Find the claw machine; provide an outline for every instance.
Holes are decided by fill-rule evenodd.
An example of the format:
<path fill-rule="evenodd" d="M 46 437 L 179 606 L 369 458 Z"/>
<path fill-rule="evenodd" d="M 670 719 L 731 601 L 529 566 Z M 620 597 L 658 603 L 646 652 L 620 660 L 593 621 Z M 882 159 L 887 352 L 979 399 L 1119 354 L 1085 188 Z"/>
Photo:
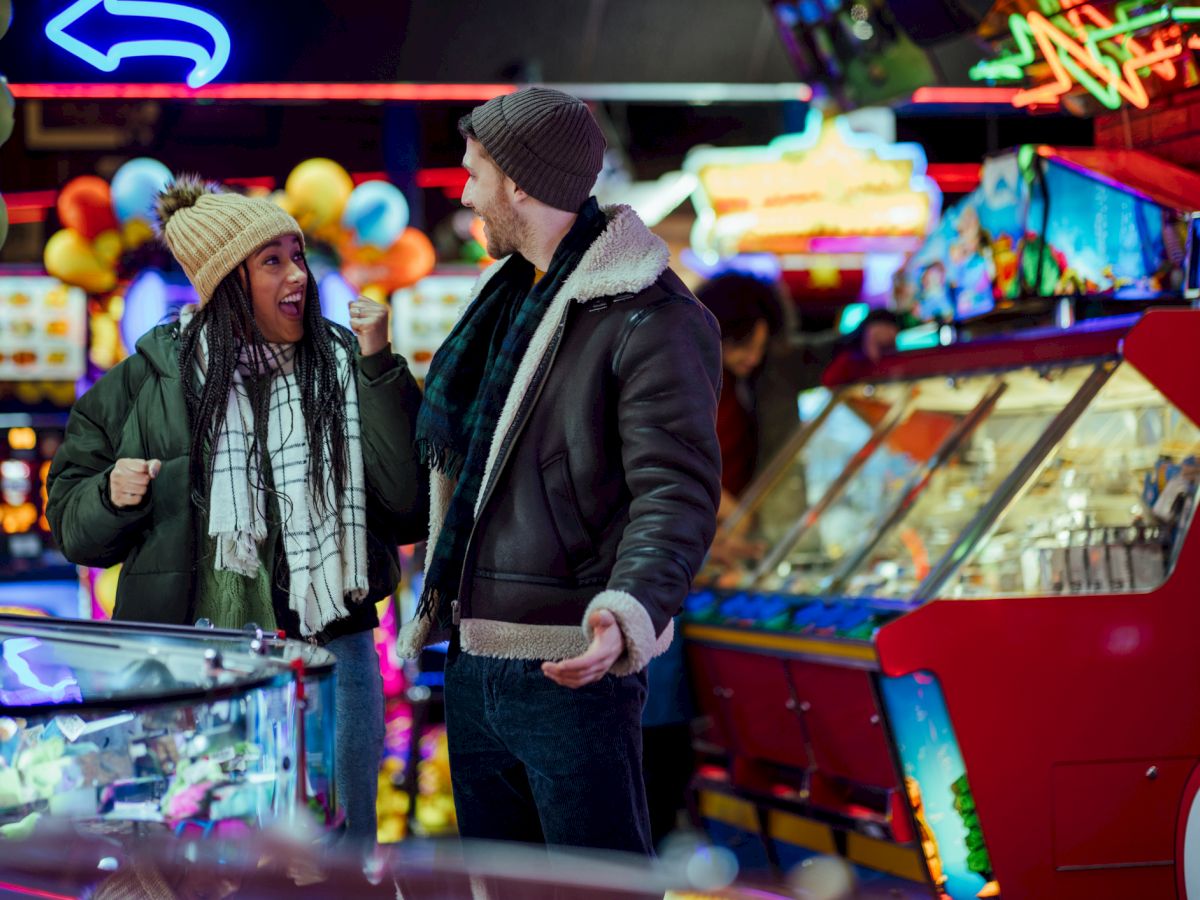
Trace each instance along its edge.
<path fill-rule="evenodd" d="M 1188 363 L 1200 343 L 1200 310 L 1132 306 L 1136 311 L 895 354 L 872 366 L 855 361 L 827 374 L 824 397 L 801 399 L 803 424 L 722 528 L 770 549 L 759 558 L 702 572 L 686 607 L 682 631 L 703 726 L 694 795 L 696 814 L 712 837 L 736 849 L 743 862 L 786 870 L 814 856 L 837 855 L 855 865 L 861 877 L 916 896 L 1050 898 L 1200 897 L 1200 676 L 1193 638 L 1199 628 L 1200 539 L 1192 527 L 1200 454 L 1200 396 Z M 1126 257 L 1118 291 L 1133 292 L 1136 266 L 1162 265 L 1171 243 L 1164 239 L 1141 261 Z M 1179 272 L 1158 272 L 1141 283 L 1162 301 L 1166 287 L 1191 283 L 1181 251 Z M 1156 208 L 1164 234 L 1177 223 Z M 1045 246 L 1030 236 L 1024 245 L 1040 255 Z"/>

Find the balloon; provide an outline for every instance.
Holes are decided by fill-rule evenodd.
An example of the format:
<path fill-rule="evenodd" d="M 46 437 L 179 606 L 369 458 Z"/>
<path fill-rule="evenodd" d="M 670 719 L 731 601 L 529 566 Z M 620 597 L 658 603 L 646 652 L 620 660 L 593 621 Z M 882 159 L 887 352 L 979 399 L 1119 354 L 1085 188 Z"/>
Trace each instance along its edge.
<path fill-rule="evenodd" d="M 311 235 L 338 224 L 354 187 L 352 179 L 343 167 L 331 160 L 323 158 L 313 158 L 296 165 L 285 182 L 285 192 L 294 205 L 294 213 L 303 230 Z"/>
<path fill-rule="evenodd" d="M 6 203 L 0 196 L 0 247 L 3 247 L 7 237 L 9 226 L 9 221 Z"/>
<path fill-rule="evenodd" d="M 363 248 L 345 261 L 343 273 L 349 282 L 358 285 L 376 285 L 389 294 L 394 291 L 412 285 L 431 272 L 436 264 L 436 253 L 431 242 L 421 231 L 411 227 L 406 229 L 395 243 L 382 254 L 374 248 Z"/>
<path fill-rule="evenodd" d="M 11 24 L 12 18 L 12 5 L 11 0 L 0 0 L 0 39 L 6 34 Z"/>
<path fill-rule="evenodd" d="M 120 319 L 119 332 L 126 348 L 129 352 L 133 351 L 138 340 L 147 332 L 161 322 L 168 312 L 168 286 L 163 277 L 154 269 L 147 269 L 139 274 L 130 285 L 125 294 L 124 308 Z"/>
<path fill-rule="evenodd" d="M 361 291 L 361 295 L 370 299 L 377 303 L 384 304 L 388 304 L 388 297 L 387 293 L 382 286 L 373 284 L 365 287 Z"/>
<path fill-rule="evenodd" d="M 96 603 L 107 617 L 111 617 L 114 609 L 116 590 L 122 566 L 119 564 L 96 574 L 93 586 L 93 592 Z"/>
<path fill-rule="evenodd" d="M 116 229 L 109 229 L 100 233 L 92 242 L 93 251 L 102 264 L 109 268 L 114 268 L 123 250 L 121 234 Z"/>
<path fill-rule="evenodd" d="M 11 135 L 14 127 L 14 120 L 15 100 L 7 81 L 4 77 L 0 75 L 0 144 L 6 142 Z"/>
<path fill-rule="evenodd" d="M 104 231 L 116 228 L 118 223 L 113 215 L 111 194 L 109 184 L 97 176 L 88 175 L 75 178 L 65 184 L 58 195 L 56 205 L 58 216 L 64 227 L 72 229 L 90 241 Z"/>
<path fill-rule="evenodd" d="M 358 242 L 382 248 L 390 247 L 408 225 L 409 209 L 403 193 L 387 181 L 374 180 L 363 183 L 354 188 L 348 199 L 341 222 L 349 228 Z"/>
<path fill-rule="evenodd" d="M 154 237 L 154 230 L 146 220 L 136 217 L 128 220 L 121 225 L 121 242 L 125 249 L 134 250 Z"/>
<path fill-rule="evenodd" d="M 79 286 L 89 293 L 106 293 L 116 286 L 116 273 L 98 258 L 90 242 L 73 229 L 67 228 L 57 232 L 47 241 L 43 256 L 45 269 L 51 275 L 68 284 Z"/>
<path fill-rule="evenodd" d="M 319 282 L 319 294 L 322 314 L 326 319 L 346 327 L 350 327 L 350 319 L 349 306 L 356 298 L 358 294 L 357 290 L 338 272 L 330 272 Z"/>
<path fill-rule="evenodd" d="M 295 204 L 284 190 L 275 190 L 269 194 L 267 198 L 290 215 L 296 216 Z"/>
<path fill-rule="evenodd" d="M 111 190 L 113 206 L 118 220 L 123 223 L 137 216 L 148 222 L 154 221 L 154 205 L 156 196 L 173 178 L 171 171 L 159 161 L 146 157 L 140 157 L 128 161 L 119 168 L 114 175 Z"/>

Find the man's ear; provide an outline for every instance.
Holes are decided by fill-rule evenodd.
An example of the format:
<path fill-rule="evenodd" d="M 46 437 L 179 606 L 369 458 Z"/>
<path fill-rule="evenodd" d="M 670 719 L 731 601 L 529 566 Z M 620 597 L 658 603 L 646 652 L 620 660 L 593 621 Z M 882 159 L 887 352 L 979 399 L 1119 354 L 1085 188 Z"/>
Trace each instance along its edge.
<path fill-rule="evenodd" d="M 518 187 L 514 181 L 509 177 L 505 175 L 505 190 L 511 202 L 522 202 L 527 199 L 529 195 L 522 189 Z"/>

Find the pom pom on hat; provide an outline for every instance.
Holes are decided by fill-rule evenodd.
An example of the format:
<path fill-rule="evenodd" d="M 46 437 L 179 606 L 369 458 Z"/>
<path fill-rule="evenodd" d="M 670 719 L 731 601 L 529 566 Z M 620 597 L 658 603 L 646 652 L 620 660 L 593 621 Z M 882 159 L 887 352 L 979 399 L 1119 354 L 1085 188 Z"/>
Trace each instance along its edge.
<path fill-rule="evenodd" d="M 155 199 L 155 212 L 160 235 L 198 293 L 201 305 L 207 303 L 222 280 L 257 249 L 283 235 L 296 235 L 304 247 L 303 233 L 293 217 L 267 199 L 250 197 L 223 190 L 218 184 L 201 179 L 198 175 L 181 175 L 163 189 Z"/>
<path fill-rule="evenodd" d="M 166 224 L 174 213 L 182 209 L 193 207 L 202 195 L 209 194 L 221 194 L 223 189 L 215 182 L 206 181 L 197 174 L 182 174 L 164 188 L 156 197 L 154 206 L 156 230 L 160 236 L 164 233 Z"/>

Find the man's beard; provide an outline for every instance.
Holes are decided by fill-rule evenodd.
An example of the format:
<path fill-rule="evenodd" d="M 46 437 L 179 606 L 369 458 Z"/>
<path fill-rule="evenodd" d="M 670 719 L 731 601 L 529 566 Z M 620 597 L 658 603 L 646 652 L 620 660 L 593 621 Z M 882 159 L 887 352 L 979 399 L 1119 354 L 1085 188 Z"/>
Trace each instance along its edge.
<path fill-rule="evenodd" d="M 489 256 L 494 259 L 499 259 L 518 252 L 524 229 L 520 220 L 511 208 L 502 202 L 497 202 L 486 215 L 481 216 L 485 222 L 486 249 Z"/>

